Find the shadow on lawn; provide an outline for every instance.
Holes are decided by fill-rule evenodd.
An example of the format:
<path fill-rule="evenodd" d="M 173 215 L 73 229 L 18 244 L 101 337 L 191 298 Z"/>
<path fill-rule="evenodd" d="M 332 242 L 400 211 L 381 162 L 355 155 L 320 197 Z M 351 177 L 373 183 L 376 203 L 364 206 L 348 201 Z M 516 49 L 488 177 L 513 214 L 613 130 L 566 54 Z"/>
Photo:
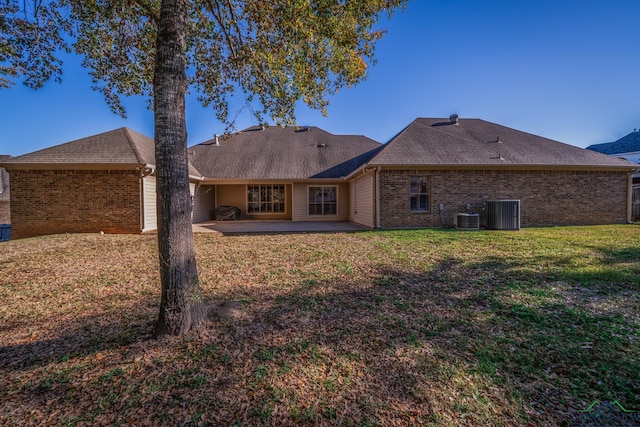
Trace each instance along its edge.
<path fill-rule="evenodd" d="M 26 331 L 31 330 L 34 338 L 26 337 L 21 341 L 29 340 L 29 342 L 0 347 L 0 370 L 27 370 L 37 366 L 42 366 L 72 358 L 83 357 L 107 350 L 129 345 L 133 342 L 151 338 L 151 323 L 139 323 L 132 319 L 131 313 L 135 313 L 140 308 L 132 306 L 127 310 L 121 310 L 120 315 L 114 313 L 74 318 L 67 323 L 62 323 L 57 319 L 46 319 L 31 326 L 19 325 L 8 326 L 3 332 L 8 335 L 17 332 L 24 336 Z M 36 338 L 44 334 L 51 336 L 43 339 Z M 52 327 L 56 329 L 52 332 L 45 332 L 45 330 Z"/>
<path fill-rule="evenodd" d="M 431 423 L 435 424 L 490 425 L 559 424 L 594 400 L 618 400 L 627 408 L 640 408 L 640 365 L 638 361 L 640 327 L 636 319 L 640 306 L 636 283 L 628 270 L 615 273 L 614 266 L 578 275 L 571 272 L 572 259 L 552 255 L 525 261 L 493 258 L 474 264 L 452 257 L 422 271 L 388 265 L 338 280 L 297 279 L 293 284 L 261 293 L 246 303 L 246 317 L 209 323 L 207 333 L 165 343 L 174 350 L 168 357 L 123 367 L 112 360 L 108 372 L 75 385 L 74 391 L 62 390 L 58 402 L 88 400 L 92 405 L 102 402 L 97 414 L 109 413 L 112 421 L 127 422 L 142 404 L 151 420 L 185 425 L 190 420 L 178 417 L 179 409 L 205 424 L 351 424 L 355 425 Z M 152 310 L 146 321 L 126 315 L 105 320 L 98 315 L 77 320 L 52 338 L 0 348 L 0 369 L 8 371 L 25 370 L 106 350 L 126 351 L 130 344 L 149 339 Z M 22 395 L 26 407 L 42 403 L 27 392 Z M 238 300 L 238 295 L 215 295 L 214 300 Z M 110 396 L 135 396 L 131 403 Z M 613 276 L 617 286 L 606 285 Z"/>
<path fill-rule="evenodd" d="M 640 305 L 637 296 L 629 300 L 633 285 L 628 274 L 614 275 L 619 283 L 610 289 L 605 279 L 613 277 L 610 271 L 580 275 L 577 279 L 590 281 L 591 290 L 586 292 L 573 274 L 562 274 L 560 266 L 571 266 L 571 260 L 554 257 L 536 259 L 541 264 L 553 263 L 557 271 L 537 273 L 527 268 L 531 264 L 494 259 L 472 265 L 457 259 L 447 259 L 426 273 L 412 273 L 399 269 L 385 268 L 371 277 L 371 283 L 343 284 L 324 282 L 308 283 L 278 296 L 264 316 L 272 328 L 248 324 L 246 332 L 256 344 L 256 351 L 271 355 L 268 361 L 284 357 L 288 351 L 281 336 L 299 330 L 300 339 L 331 355 L 361 361 L 368 367 L 368 385 L 360 397 L 377 396 L 374 406 L 379 410 L 388 401 L 429 407 L 438 397 L 429 391 L 435 383 L 454 396 L 454 412 L 479 422 L 489 422 L 496 407 L 504 411 L 502 422 L 561 421 L 569 413 L 583 409 L 594 400 L 619 400 L 631 408 L 640 407 L 640 364 L 637 359 L 640 329 L 627 315 L 637 313 Z M 425 412 L 437 419 L 437 406 Z M 624 299 L 628 307 L 619 306 Z"/>

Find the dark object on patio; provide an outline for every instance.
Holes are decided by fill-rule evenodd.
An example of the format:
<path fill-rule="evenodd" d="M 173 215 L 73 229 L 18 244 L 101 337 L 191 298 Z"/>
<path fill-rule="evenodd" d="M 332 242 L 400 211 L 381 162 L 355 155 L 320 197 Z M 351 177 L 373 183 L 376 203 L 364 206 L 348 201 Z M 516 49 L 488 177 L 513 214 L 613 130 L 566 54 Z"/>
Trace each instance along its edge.
<path fill-rule="evenodd" d="M 241 211 L 239 208 L 232 206 L 221 206 L 214 210 L 214 216 L 215 220 L 238 220 L 240 216 Z"/>

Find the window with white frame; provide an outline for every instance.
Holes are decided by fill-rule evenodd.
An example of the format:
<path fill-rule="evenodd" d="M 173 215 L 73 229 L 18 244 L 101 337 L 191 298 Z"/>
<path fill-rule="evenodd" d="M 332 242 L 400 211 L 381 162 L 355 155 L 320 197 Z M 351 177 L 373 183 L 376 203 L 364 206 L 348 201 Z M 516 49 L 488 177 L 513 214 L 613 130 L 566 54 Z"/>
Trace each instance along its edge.
<path fill-rule="evenodd" d="M 311 216 L 326 216 L 337 215 L 337 186 L 308 186 L 308 214 Z"/>
<path fill-rule="evenodd" d="M 253 185 L 248 185 L 247 190 L 248 202 L 247 213 L 253 214 L 266 213 L 285 213 L 285 184 L 255 184 Z"/>
<path fill-rule="evenodd" d="M 410 210 L 413 212 L 429 212 L 429 181 L 428 177 L 411 176 L 410 179 Z"/>

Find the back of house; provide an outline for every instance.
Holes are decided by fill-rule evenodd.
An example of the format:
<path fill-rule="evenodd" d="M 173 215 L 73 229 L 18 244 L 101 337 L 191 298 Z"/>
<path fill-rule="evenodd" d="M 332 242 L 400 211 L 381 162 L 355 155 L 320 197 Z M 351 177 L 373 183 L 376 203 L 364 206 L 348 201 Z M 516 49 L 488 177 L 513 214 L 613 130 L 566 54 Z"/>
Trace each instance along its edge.
<path fill-rule="evenodd" d="M 448 227 L 518 229 L 523 226 L 580 225 L 626 223 L 632 220 L 632 181 L 639 165 L 616 157 L 572 146 L 486 121 L 452 116 L 448 118 L 418 118 L 383 145 L 363 135 L 335 135 L 316 127 L 280 127 L 258 126 L 230 135 L 220 136 L 188 148 L 190 189 L 193 197 L 193 223 L 227 219 L 250 221 L 349 221 L 374 229 Z M 1 161 L 11 180 L 10 216 L 13 238 L 72 232 L 141 233 L 156 230 L 156 196 L 154 140 L 125 127 Z"/>

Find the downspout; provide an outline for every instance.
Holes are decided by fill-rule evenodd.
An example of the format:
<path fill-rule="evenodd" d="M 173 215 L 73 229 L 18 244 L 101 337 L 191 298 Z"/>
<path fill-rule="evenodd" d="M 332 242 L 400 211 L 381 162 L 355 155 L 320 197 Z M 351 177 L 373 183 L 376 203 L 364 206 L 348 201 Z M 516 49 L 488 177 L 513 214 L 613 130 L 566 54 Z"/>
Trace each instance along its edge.
<path fill-rule="evenodd" d="M 144 175 L 142 172 L 139 177 L 139 202 L 140 210 L 139 215 L 140 233 L 144 232 L 145 224 L 145 220 L 144 211 L 145 207 L 144 196 Z"/>
<path fill-rule="evenodd" d="M 358 209 L 358 205 L 357 203 L 358 199 L 357 194 L 358 196 L 357 185 L 357 179 L 353 179 L 353 208 L 352 213 L 353 211 L 353 216 L 351 220 L 354 220 L 356 215 L 357 215 Z"/>
<path fill-rule="evenodd" d="M 629 224 L 633 223 L 633 175 L 639 171 L 640 169 L 636 169 L 629 172 L 628 171 L 627 200 L 627 223 Z"/>
<path fill-rule="evenodd" d="M 375 172 L 376 181 L 375 186 L 375 219 L 376 229 L 380 229 L 380 176 L 381 168 L 382 167 L 378 166 Z"/>

